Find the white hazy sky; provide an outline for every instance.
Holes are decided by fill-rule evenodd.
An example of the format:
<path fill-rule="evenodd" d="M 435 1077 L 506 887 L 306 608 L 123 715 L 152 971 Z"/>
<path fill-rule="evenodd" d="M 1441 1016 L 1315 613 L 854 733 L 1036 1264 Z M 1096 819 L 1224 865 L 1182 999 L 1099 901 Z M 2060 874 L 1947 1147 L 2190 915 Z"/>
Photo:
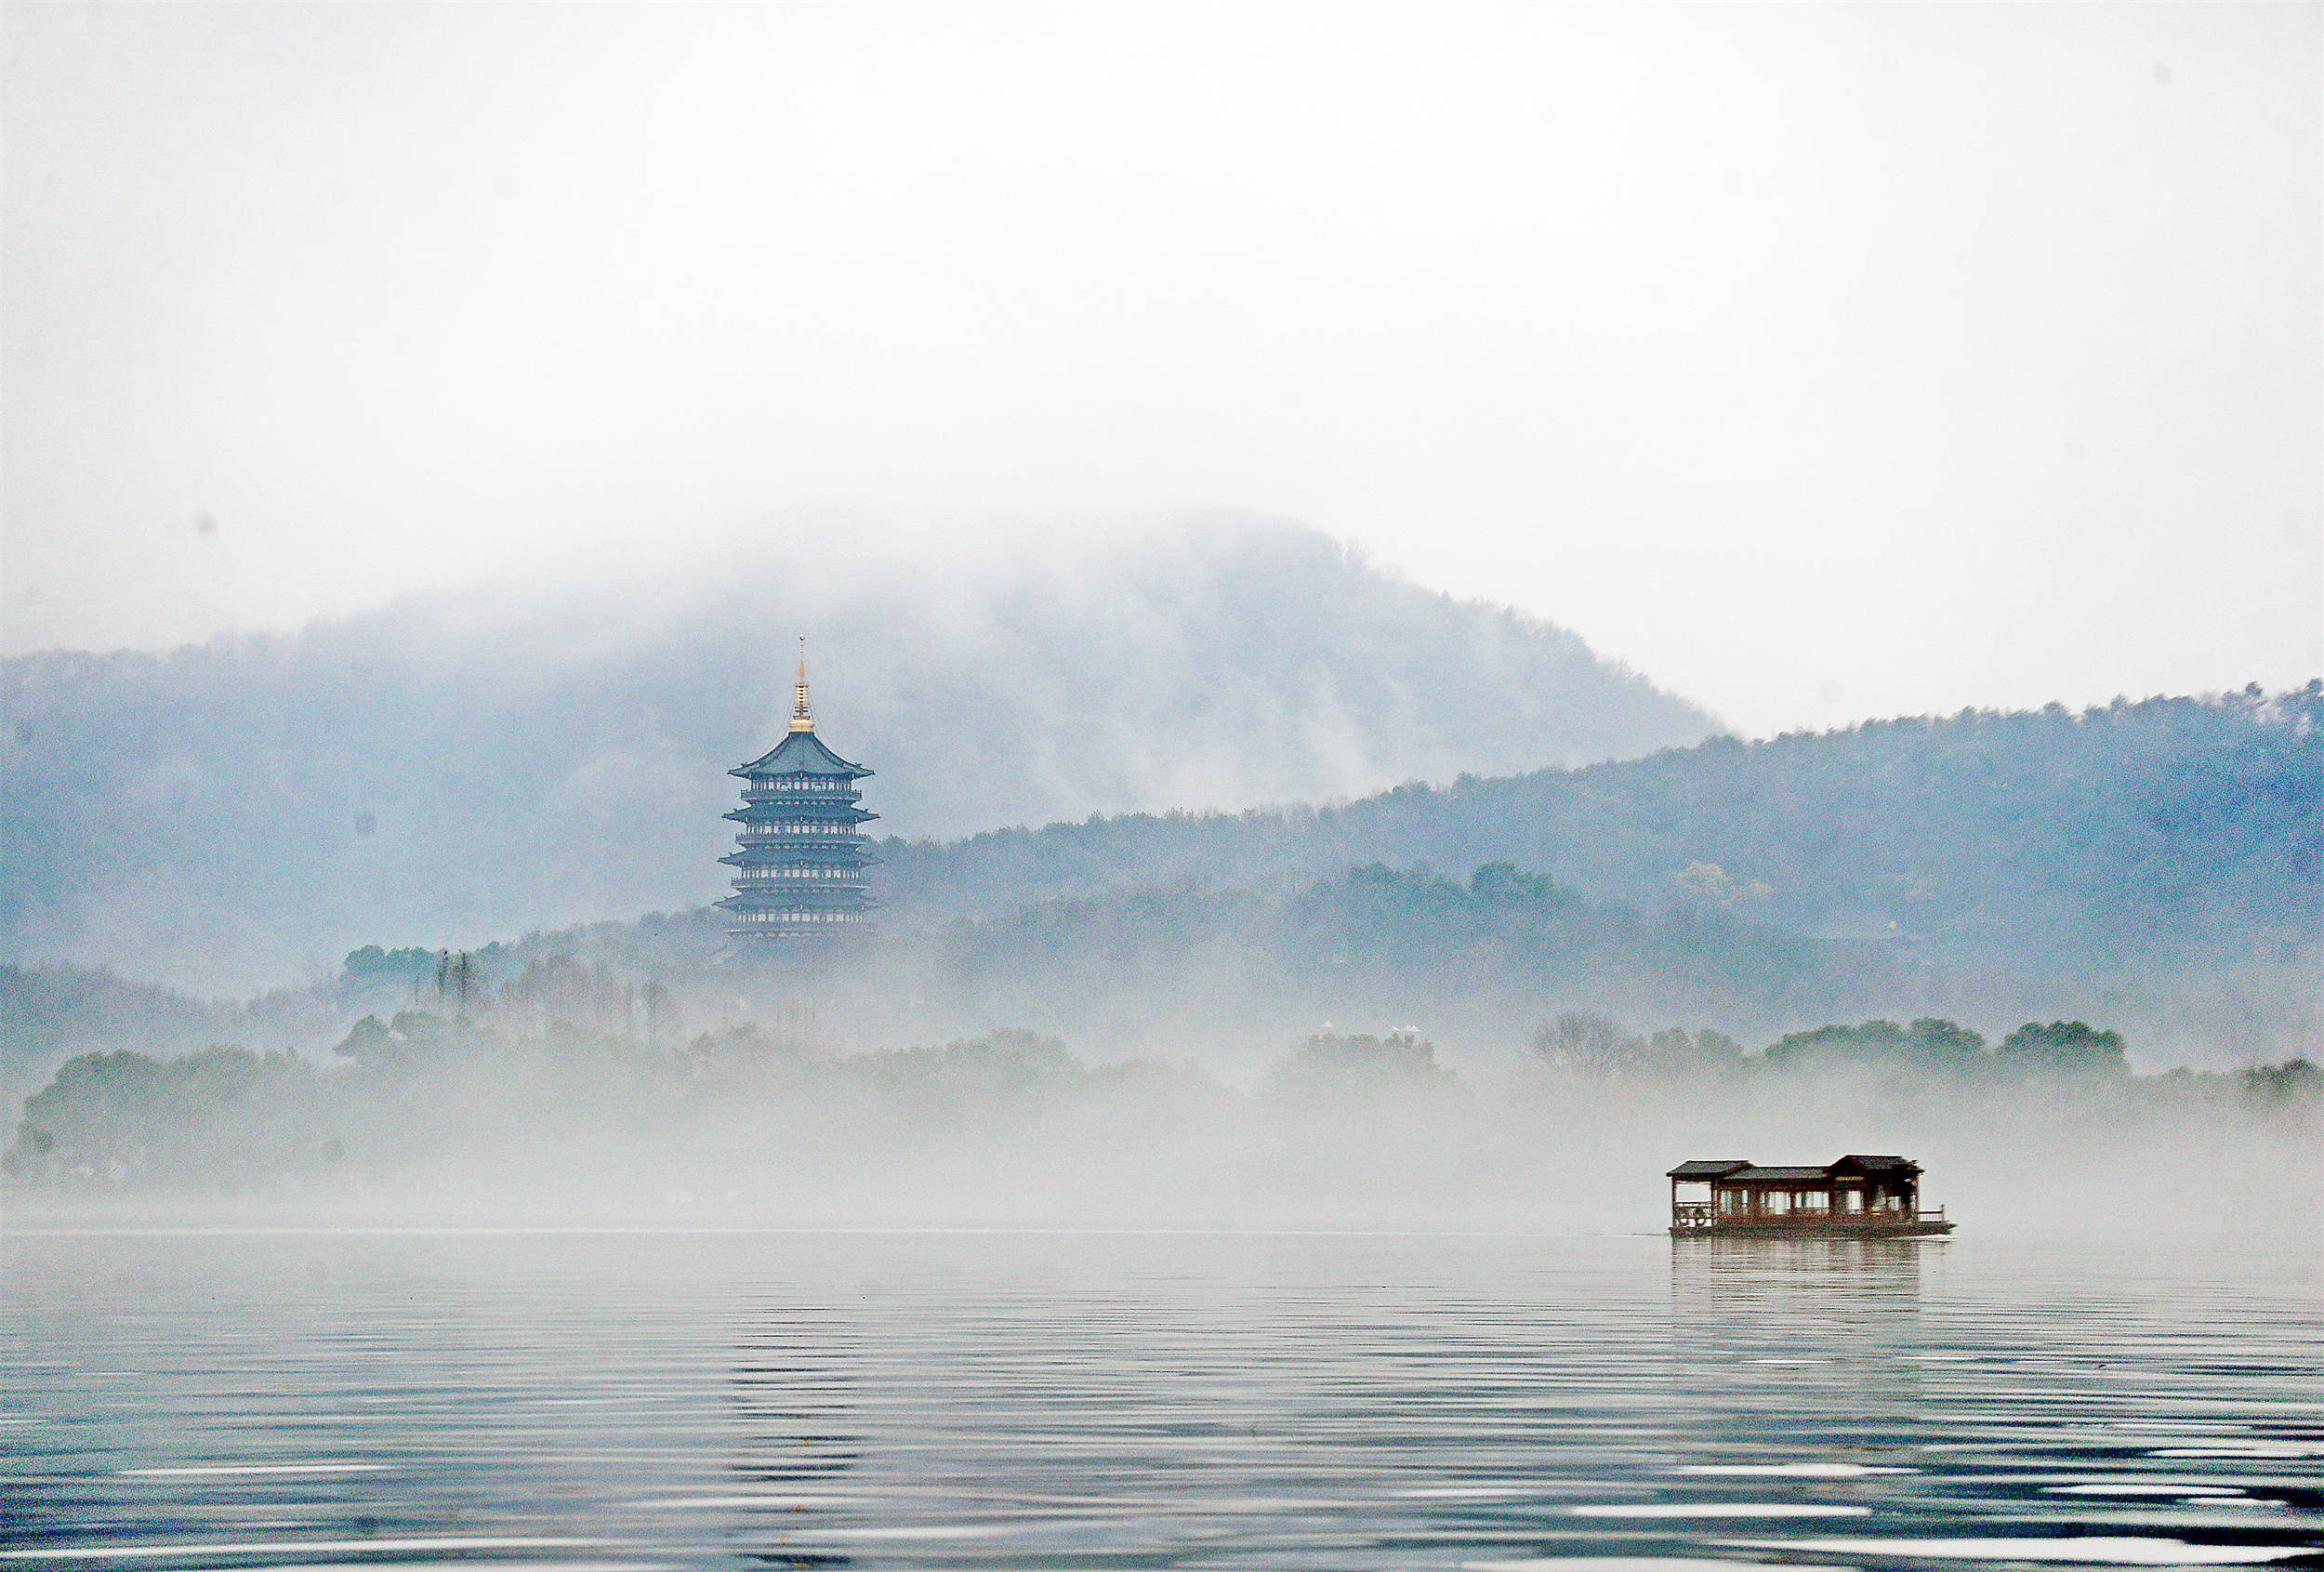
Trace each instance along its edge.
<path fill-rule="evenodd" d="M 1423 583 L 1539 612 L 1754 733 L 1882 714 L 2301 681 L 2324 669 L 2324 268 L 2318 6 L 1171 4 L 8 6 L 0 249 L 6 646 L 165 646 L 230 627 L 286 627 L 429 584 L 682 570 L 769 519 L 852 509 L 958 550 L 1008 517 L 1134 519 L 1220 507 L 1293 516 L 1355 541 Z"/>

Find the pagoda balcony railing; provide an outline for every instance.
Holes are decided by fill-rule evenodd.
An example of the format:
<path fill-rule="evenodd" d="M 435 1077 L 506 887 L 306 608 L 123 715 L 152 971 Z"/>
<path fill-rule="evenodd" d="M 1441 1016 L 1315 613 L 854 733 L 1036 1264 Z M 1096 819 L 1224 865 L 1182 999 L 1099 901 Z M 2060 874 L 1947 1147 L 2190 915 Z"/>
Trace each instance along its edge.
<path fill-rule="evenodd" d="M 746 906 L 728 907 L 737 920 L 763 922 L 790 920 L 821 922 L 849 920 L 867 917 L 871 909 L 867 906 L 853 906 L 812 908 L 783 906 L 757 907 Z"/>
<path fill-rule="evenodd" d="M 737 912 L 731 920 L 739 927 L 762 928 L 807 927 L 846 923 L 868 923 L 872 918 L 869 911 L 853 909 L 809 911 L 772 910 Z"/>

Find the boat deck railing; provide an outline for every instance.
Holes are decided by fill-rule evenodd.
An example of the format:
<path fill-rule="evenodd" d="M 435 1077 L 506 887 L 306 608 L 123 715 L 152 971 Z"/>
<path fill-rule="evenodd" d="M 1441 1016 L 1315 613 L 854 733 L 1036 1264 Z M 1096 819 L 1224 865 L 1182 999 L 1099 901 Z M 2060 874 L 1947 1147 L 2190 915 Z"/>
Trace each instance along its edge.
<path fill-rule="evenodd" d="M 1671 1225 L 1678 1230 L 1710 1230 L 1728 1223 L 1761 1227 L 1894 1227 L 1900 1223 L 1941 1224 L 1947 1220 L 1944 1207 L 1908 1211 L 1901 1209 L 1880 1209 L 1858 1211 L 1835 1211 L 1822 1209 L 1805 1209 L 1785 1213 L 1716 1212 L 1711 1203 L 1686 1202 L 1673 1205 Z"/>

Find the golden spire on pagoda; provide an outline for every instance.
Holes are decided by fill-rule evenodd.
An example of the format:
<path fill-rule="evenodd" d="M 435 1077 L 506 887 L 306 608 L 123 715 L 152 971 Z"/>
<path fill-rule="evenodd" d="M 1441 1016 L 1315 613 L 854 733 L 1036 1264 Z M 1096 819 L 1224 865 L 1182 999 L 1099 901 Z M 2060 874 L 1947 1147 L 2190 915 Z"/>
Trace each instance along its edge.
<path fill-rule="evenodd" d="M 799 639 L 799 654 L 795 689 L 795 703 L 789 729 L 793 732 L 812 732 L 814 728 L 810 707 L 808 674 L 805 654 L 805 641 L 803 633 Z"/>

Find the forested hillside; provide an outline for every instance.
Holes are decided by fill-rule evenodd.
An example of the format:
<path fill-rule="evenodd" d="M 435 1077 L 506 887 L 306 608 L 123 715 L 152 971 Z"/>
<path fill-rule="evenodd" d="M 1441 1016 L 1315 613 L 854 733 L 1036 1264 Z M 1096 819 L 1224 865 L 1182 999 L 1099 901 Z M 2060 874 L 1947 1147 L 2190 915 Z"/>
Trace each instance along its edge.
<path fill-rule="evenodd" d="M 1220 815 L 1128 816 L 985 834 L 950 844 L 894 840 L 885 847 L 884 887 L 899 916 L 995 911 L 1038 900 L 1150 885 L 1292 889 L 1358 865 L 1431 865 L 1456 874 L 1501 861 L 1597 897 L 1728 915 L 1801 935 L 1872 943 L 1902 962 L 2089 979 L 2138 969 L 2290 961 L 2317 942 L 2324 912 L 2324 687 L 2294 693 L 2120 702 L 2106 708 L 1900 720 L 1746 745 L 1726 736 L 1632 760 L 1398 788 L 1343 805 Z"/>
<path fill-rule="evenodd" d="M 1634 755 L 1710 733 L 1711 718 L 1588 650 L 1573 634 L 1499 608 L 1456 601 L 1386 575 L 1314 531 L 1216 521 L 1104 546 L 1050 538 L 984 563 L 851 574 L 852 531 L 830 524 L 776 557 L 738 561 L 718 581 L 626 585 L 552 603 L 486 593 L 422 599 L 285 637 L 230 639 L 165 654 L 56 653 L 7 661 L 0 692 L 9 788 L 0 818 L 0 955 L 100 964 L 203 991 L 244 991 L 320 967 L 365 942 L 475 945 L 528 929 L 694 905 L 720 894 L 734 764 L 763 750 L 786 716 L 796 633 L 810 635 L 819 710 L 833 746 L 876 769 L 868 804 L 899 834 L 936 838 L 1102 812 L 1244 805 L 1360 794 L 1401 781 Z"/>
<path fill-rule="evenodd" d="M 1510 1052 L 1538 1023 L 1578 1009 L 1653 1026 L 1717 1027 L 1758 1044 L 1826 1020 L 1946 1016 L 1999 1035 L 2029 1019 L 2103 1018 L 2125 1028 L 2140 1063 L 2223 1065 L 2317 1054 L 2319 1037 L 2319 691 L 2151 701 L 2083 713 L 1974 714 L 1744 745 L 1724 738 L 1623 763 L 1395 790 L 1343 805 L 1220 815 L 1124 816 L 883 848 L 884 937 L 858 969 L 828 985 L 880 1041 L 1028 1024 L 1111 1053 L 1200 1054 L 1248 1064 L 1324 1019 L 1372 1028 L 1419 1024 L 1465 1056 Z M 465 1008 L 456 930 L 390 931 L 383 920 L 325 981 L 231 1012 L 99 975 L 53 970 L 7 973 L 9 1058 L 20 1072 L 74 1050 L 220 1039 L 284 1047 L 368 1011 Z M 786 991 L 729 958 L 718 915 L 696 905 L 662 917 L 505 935 L 472 957 L 475 992 L 533 1023 L 631 1029 L 657 1011 L 692 1025 L 748 1019 Z"/>

